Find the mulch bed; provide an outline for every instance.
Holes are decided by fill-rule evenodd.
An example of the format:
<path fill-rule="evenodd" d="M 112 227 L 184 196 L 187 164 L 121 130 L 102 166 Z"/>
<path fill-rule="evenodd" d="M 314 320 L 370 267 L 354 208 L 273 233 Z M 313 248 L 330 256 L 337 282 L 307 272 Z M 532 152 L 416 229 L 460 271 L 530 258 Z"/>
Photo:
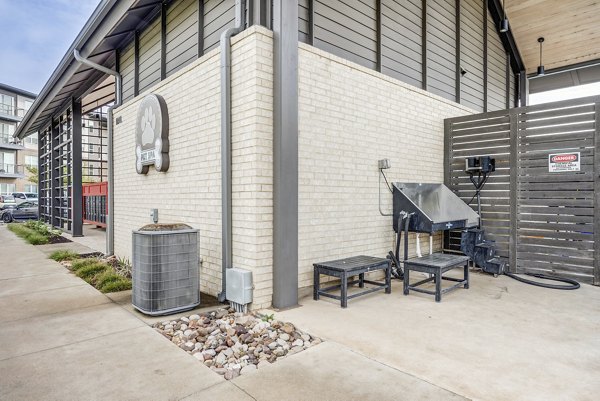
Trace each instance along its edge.
<path fill-rule="evenodd" d="M 61 235 L 57 235 L 59 236 L 50 236 L 48 239 L 48 244 L 68 243 L 72 242 L 71 240 Z"/>

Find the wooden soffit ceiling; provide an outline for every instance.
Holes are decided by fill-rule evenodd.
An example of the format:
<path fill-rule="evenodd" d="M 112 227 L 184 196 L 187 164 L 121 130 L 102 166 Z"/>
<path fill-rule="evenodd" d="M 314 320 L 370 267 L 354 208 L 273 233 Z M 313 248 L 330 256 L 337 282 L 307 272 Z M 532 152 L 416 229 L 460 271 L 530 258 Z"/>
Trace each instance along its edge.
<path fill-rule="evenodd" d="M 527 73 L 535 73 L 539 62 L 539 44 L 537 40 L 540 36 L 545 38 L 543 45 L 543 63 L 546 70 L 585 62 L 600 59 L 600 1 L 596 0 L 505 0 L 506 12 L 510 22 L 510 26 L 527 69 Z"/>

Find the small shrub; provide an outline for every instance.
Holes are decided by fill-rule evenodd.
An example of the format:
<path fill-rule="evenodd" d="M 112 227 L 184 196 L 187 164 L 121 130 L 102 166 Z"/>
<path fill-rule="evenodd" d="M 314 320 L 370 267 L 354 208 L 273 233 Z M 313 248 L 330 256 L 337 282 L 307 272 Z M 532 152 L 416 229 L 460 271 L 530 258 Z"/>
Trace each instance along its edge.
<path fill-rule="evenodd" d="M 96 287 L 100 289 L 106 285 L 107 284 L 112 282 L 119 281 L 122 277 L 115 273 L 112 269 L 110 269 L 98 274 L 94 279 Z"/>
<path fill-rule="evenodd" d="M 31 234 L 26 237 L 26 239 L 30 244 L 35 245 L 43 245 L 48 243 L 49 241 L 48 237 L 45 236 L 36 232 L 32 232 Z"/>
<path fill-rule="evenodd" d="M 72 262 L 71 269 L 76 272 L 77 271 L 85 267 L 98 263 L 98 260 L 94 258 L 88 258 L 84 259 L 78 259 Z"/>
<path fill-rule="evenodd" d="M 8 229 L 29 243 L 33 245 L 40 245 L 49 243 L 48 237 L 45 236 L 30 228 L 23 224 L 17 223 L 8 223 Z"/>
<path fill-rule="evenodd" d="M 128 290 L 132 288 L 131 280 L 122 276 L 109 264 L 96 258 L 83 258 L 81 259 L 75 259 L 71 264 L 71 270 L 78 276 L 102 292 L 107 293 Z M 61 251 L 65 252 L 69 251 Z"/>
<path fill-rule="evenodd" d="M 49 257 L 49 258 L 58 262 L 64 261 L 68 261 L 73 260 L 79 258 L 78 254 L 69 250 L 58 250 L 53 252 L 52 252 Z"/>
<path fill-rule="evenodd" d="M 24 238 L 33 231 L 29 229 L 21 224 L 17 223 L 9 223 L 7 226 L 9 230 L 16 234 L 18 236 L 22 238 Z"/>
<path fill-rule="evenodd" d="M 48 228 L 43 222 L 34 220 L 29 220 L 25 222 L 24 221 L 24 226 L 39 233 L 40 234 L 45 235 L 49 235 L 49 230 Z"/>
<path fill-rule="evenodd" d="M 85 266 L 78 269 L 75 274 L 89 283 L 94 284 L 94 277 L 99 273 L 106 271 L 108 269 L 108 265 L 98 262 Z"/>
<path fill-rule="evenodd" d="M 117 266 L 115 266 L 115 271 L 120 275 L 123 277 L 130 279 L 131 278 L 132 266 L 128 258 L 118 258 Z"/>
<path fill-rule="evenodd" d="M 118 280 L 109 282 L 97 289 L 104 293 L 108 293 L 128 290 L 132 288 L 132 282 L 122 277 L 118 276 Z"/>
<path fill-rule="evenodd" d="M 265 322 L 272 322 L 274 319 L 274 314 L 264 314 L 263 316 L 262 314 L 261 320 Z"/>
<path fill-rule="evenodd" d="M 43 236 L 47 237 L 58 236 L 63 232 L 60 230 L 49 227 L 46 223 L 40 220 L 29 220 L 24 223 L 24 226 L 38 233 Z"/>

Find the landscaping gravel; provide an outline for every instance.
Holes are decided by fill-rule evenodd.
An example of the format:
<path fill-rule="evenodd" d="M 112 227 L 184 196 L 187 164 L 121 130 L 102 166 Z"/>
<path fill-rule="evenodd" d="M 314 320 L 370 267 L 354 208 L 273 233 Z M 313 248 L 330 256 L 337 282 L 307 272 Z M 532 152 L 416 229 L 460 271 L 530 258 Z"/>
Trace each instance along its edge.
<path fill-rule="evenodd" d="M 172 342 L 188 353 L 193 355 L 196 359 L 217 373 L 223 375 L 225 379 L 230 380 L 242 374 L 252 373 L 266 364 L 272 363 L 281 358 L 300 352 L 305 349 L 320 343 L 320 339 L 298 330 L 290 322 L 268 321 L 256 315 L 237 313 L 230 309 L 219 309 L 212 312 L 200 315 L 196 314 L 176 320 L 165 321 L 152 325 L 155 329 Z"/>

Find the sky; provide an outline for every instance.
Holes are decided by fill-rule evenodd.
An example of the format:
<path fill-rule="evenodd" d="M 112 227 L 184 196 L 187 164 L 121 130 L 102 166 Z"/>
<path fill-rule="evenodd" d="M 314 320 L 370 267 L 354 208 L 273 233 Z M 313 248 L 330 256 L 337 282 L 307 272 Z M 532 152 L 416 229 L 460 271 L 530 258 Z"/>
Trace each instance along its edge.
<path fill-rule="evenodd" d="M 0 82 L 12 86 L 38 94 L 55 69 L 98 4 L 101 0 L 0 0 L 0 26 L 3 34 L 0 43 Z"/>

